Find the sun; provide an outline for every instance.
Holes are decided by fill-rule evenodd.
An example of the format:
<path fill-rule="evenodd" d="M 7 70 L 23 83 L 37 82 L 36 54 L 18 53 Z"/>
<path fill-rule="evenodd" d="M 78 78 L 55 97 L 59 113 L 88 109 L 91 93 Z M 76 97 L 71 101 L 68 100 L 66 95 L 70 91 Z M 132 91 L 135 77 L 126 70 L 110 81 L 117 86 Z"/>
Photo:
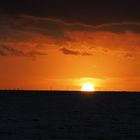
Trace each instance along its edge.
<path fill-rule="evenodd" d="M 87 92 L 91 92 L 95 91 L 95 86 L 94 88 L 93 84 L 89 83 L 85 83 L 81 88 L 81 91 Z"/>

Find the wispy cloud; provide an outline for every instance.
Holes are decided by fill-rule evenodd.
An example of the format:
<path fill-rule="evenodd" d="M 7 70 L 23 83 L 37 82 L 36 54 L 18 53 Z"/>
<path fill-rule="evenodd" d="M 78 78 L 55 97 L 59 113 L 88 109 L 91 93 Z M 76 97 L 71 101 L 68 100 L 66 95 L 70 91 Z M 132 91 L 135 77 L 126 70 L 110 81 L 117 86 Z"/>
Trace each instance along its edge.
<path fill-rule="evenodd" d="M 36 57 L 38 55 L 48 55 L 42 52 L 35 51 L 31 51 L 25 52 L 21 50 L 16 50 L 18 49 L 9 46 L 3 45 L 1 45 L 0 48 L 0 56 L 11 56 L 9 55 L 14 56 L 21 56 Z"/>
<path fill-rule="evenodd" d="M 77 55 L 88 56 L 92 55 L 92 54 L 85 52 L 81 52 L 72 50 L 65 48 L 61 48 L 60 50 L 63 54 L 68 55 Z"/>
<path fill-rule="evenodd" d="M 30 16 L 21 16 L 20 18 L 22 22 L 19 23 L 23 24 L 23 21 L 27 26 L 25 27 L 32 27 L 32 29 L 37 29 L 36 27 L 42 28 L 43 30 L 43 28 L 48 29 L 44 31 L 47 35 L 47 31 L 51 31 L 55 33 L 52 35 L 59 35 L 56 33 L 60 33 L 60 31 L 63 35 L 65 34 L 64 31 L 92 31 L 90 32 L 104 31 L 116 33 L 124 33 L 130 31 L 136 33 L 140 33 L 140 23 L 138 22 L 133 21 L 131 22 L 121 22 L 105 23 L 97 25 L 93 24 L 89 24 L 77 22 L 70 22 L 64 21 L 60 19 L 50 18 L 46 18 Z M 26 20 L 26 24 L 25 22 Z M 43 26 L 40 26 L 41 25 Z"/>

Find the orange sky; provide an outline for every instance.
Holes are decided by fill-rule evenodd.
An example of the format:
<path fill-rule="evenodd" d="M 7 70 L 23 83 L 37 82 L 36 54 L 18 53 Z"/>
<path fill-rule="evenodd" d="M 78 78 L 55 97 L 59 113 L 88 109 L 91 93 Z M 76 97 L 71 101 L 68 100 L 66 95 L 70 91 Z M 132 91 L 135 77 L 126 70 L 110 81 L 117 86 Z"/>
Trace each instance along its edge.
<path fill-rule="evenodd" d="M 13 19 L 8 19 L 13 25 L 12 29 L 7 23 L 7 18 L 4 18 L 4 23 L 0 25 L 1 32 L 0 35 L 0 89 L 37 89 L 70 90 L 80 90 L 81 86 L 86 82 L 92 82 L 97 90 L 110 90 L 133 91 L 140 91 L 140 35 L 131 29 L 134 27 L 140 28 L 140 23 L 115 23 L 95 26 L 93 25 L 87 25 L 79 23 L 68 23 L 64 21 L 54 19 L 31 17 L 20 17 L 16 24 Z M 119 29 L 116 31 L 113 29 Z"/>

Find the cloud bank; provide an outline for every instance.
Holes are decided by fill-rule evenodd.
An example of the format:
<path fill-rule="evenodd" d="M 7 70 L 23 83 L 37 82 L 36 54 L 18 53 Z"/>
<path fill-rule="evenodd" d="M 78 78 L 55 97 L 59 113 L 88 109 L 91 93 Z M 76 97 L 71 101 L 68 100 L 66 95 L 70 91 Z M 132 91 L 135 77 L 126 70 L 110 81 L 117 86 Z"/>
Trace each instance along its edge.
<path fill-rule="evenodd" d="M 106 23 L 98 25 L 89 25 L 81 23 L 73 23 L 64 21 L 59 19 L 47 18 L 28 16 L 12 16 L 14 17 L 6 16 L 0 16 L 0 56 L 28 56 L 35 57 L 41 55 L 47 55 L 49 50 L 50 49 L 57 50 L 66 55 L 76 55 L 89 56 L 98 48 L 110 50 L 119 50 L 129 52 L 126 57 L 131 57 L 131 52 L 135 51 L 139 51 L 140 47 L 140 22 L 133 22 L 111 23 Z"/>

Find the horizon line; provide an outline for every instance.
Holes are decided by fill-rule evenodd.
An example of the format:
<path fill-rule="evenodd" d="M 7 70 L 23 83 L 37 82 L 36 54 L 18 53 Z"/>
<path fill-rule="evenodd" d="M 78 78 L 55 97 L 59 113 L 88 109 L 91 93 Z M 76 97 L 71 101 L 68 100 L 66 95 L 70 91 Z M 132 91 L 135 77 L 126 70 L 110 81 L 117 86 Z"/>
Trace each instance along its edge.
<path fill-rule="evenodd" d="M 32 89 L 0 89 L 0 91 L 26 91 L 24 92 L 28 91 L 41 92 L 140 92 L 140 91 L 133 90 L 135 91 L 131 90 L 126 91 L 128 90 L 101 90 L 91 91 L 87 91 L 73 90 L 45 90 L 41 89 L 43 90 L 39 89 L 41 90 L 37 89 L 38 90 Z"/>

